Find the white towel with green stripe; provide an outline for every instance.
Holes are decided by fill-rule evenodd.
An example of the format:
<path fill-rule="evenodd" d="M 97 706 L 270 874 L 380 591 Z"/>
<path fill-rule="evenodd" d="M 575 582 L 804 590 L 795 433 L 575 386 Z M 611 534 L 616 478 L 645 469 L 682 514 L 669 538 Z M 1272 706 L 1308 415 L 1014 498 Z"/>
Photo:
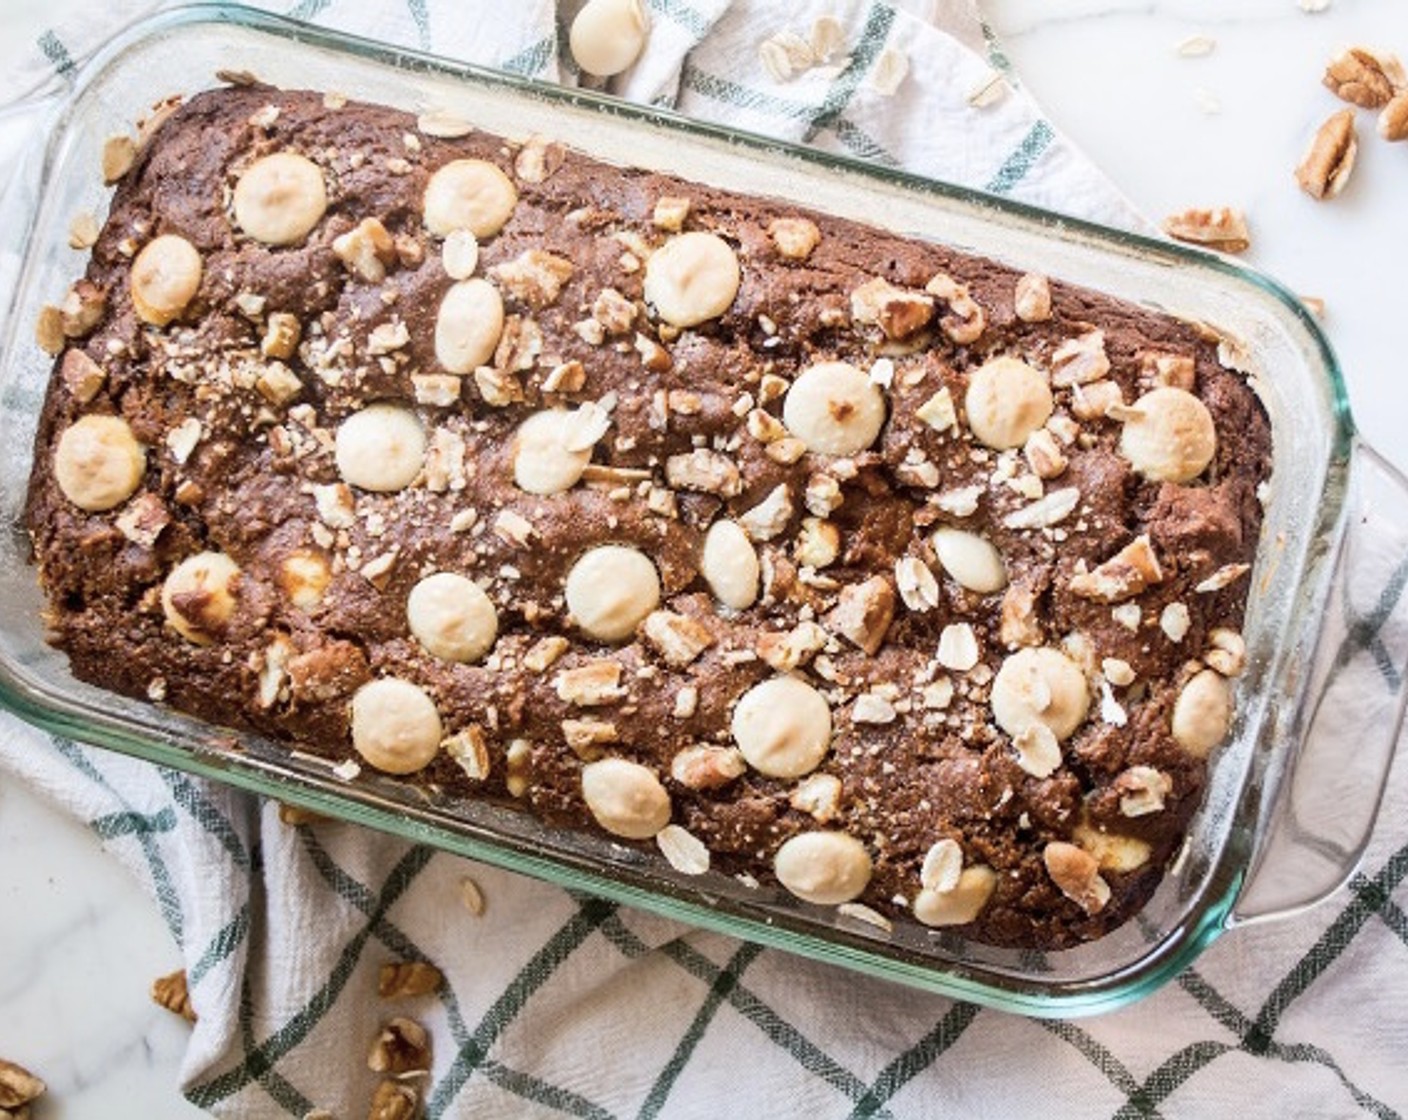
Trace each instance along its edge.
<path fill-rule="evenodd" d="M 1382 835 L 1349 888 L 1317 912 L 1225 938 L 1178 980 L 1135 1008 L 1079 1023 L 1033 1021 L 929 995 L 698 930 L 340 823 L 285 826 L 270 802 L 37 733 L 6 717 L 0 725 L 0 764 L 91 825 L 114 856 L 150 890 L 185 958 L 197 1021 L 181 1076 L 188 1099 L 224 1117 L 364 1116 L 377 1079 L 366 1059 L 381 1022 L 399 1012 L 424 1023 L 433 1042 L 433 1071 L 419 1086 L 429 1117 L 1031 1116 L 1397 1115 L 1408 1107 L 1408 1015 L 1377 1022 L 1362 1009 L 1385 1006 L 1384 992 L 1408 993 L 1408 847 L 1391 848 Z M 791 0 L 647 0 L 654 26 L 645 55 L 611 90 L 713 121 L 894 165 L 1119 226 L 1141 220 L 1025 95 L 969 0 Z M 347 31 L 563 83 L 578 81 L 562 38 L 577 3 L 466 4 L 459 0 L 289 0 L 265 6 Z M 90 52 L 109 31 L 108 16 L 132 16 L 154 4 L 58 4 L 31 63 L 7 74 L 0 98 L 18 97 Z M 825 14 L 843 26 L 849 65 L 841 72 L 814 69 L 782 82 L 760 62 L 759 43 L 778 32 L 806 33 Z M 390 1004 L 377 997 L 378 967 L 391 960 L 430 960 L 446 975 L 439 993 Z M 904 80 L 889 94 L 877 69 L 886 50 L 909 63 Z M 1006 74 L 1007 94 L 982 107 L 969 103 L 995 71 Z M 1386 819 L 1408 820 L 1404 791 L 1392 790 Z M 1367 614 L 1390 572 L 1362 605 Z"/>

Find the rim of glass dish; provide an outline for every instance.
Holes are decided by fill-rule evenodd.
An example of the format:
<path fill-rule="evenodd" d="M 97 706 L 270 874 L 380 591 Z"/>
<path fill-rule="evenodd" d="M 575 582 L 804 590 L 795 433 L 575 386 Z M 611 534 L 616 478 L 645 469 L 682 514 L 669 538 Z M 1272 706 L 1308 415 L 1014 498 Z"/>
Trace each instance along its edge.
<path fill-rule="evenodd" d="M 1062 992 L 1036 990 L 1031 980 L 998 975 L 974 976 L 964 961 L 925 962 L 875 953 L 871 942 L 831 927 L 824 938 L 781 914 L 765 918 L 716 912 L 707 900 L 657 879 L 648 886 L 611 877 L 634 869 L 602 870 L 560 850 L 544 857 L 521 842 L 464 820 L 454 832 L 411 805 L 388 805 L 373 791 L 350 797 L 347 786 L 303 772 L 280 775 L 277 763 L 203 752 L 169 734 L 141 733 L 128 729 L 119 717 L 89 712 L 80 704 L 32 695 L 29 685 L 0 672 L 0 703 L 42 728 L 361 823 L 446 850 L 695 925 L 951 997 L 973 999 L 993 1007 L 1042 1017 L 1092 1014 L 1112 1010 L 1142 998 L 1184 969 L 1225 929 L 1252 855 L 1246 830 L 1234 826 L 1207 881 L 1204 902 L 1139 958 L 1090 979 L 1063 982 Z M 132 46 L 191 25 L 229 24 L 312 47 L 353 55 L 378 64 L 513 90 L 530 97 L 639 122 L 647 126 L 782 155 L 832 172 L 840 171 L 1011 218 L 1068 240 L 1083 240 L 1149 261 L 1196 267 L 1259 288 L 1292 313 L 1314 346 L 1329 389 L 1330 439 L 1326 490 L 1336 464 L 1347 464 L 1356 435 L 1341 369 L 1321 329 L 1301 302 L 1282 284 L 1257 270 L 1206 251 L 1064 215 L 1006 197 L 688 117 L 668 109 L 642 105 L 592 91 L 573 89 L 301 22 L 241 4 L 201 0 L 138 19 L 108 40 L 59 91 L 55 112 L 61 120 L 81 94 Z M 56 128 L 44 146 L 43 172 L 46 179 L 64 133 Z"/>

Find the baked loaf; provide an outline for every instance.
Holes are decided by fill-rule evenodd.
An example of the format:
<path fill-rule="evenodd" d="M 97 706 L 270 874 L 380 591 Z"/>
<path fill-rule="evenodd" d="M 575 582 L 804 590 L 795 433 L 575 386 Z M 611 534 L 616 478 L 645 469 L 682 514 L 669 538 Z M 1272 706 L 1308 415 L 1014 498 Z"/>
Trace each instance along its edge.
<path fill-rule="evenodd" d="M 514 802 L 563 827 L 597 829 L 653 849 L 682 871 L 720 870 L 823 907 L 850 903 L 1005 946 L 1060 947 L 1099 936 L 1140 909 L 1177 852 L 1203 791 L 1208 754 L 1227 736 L 1271 440 L 1265 411 L 1204 330 L 1105 296 L 849 221 L 594 160 L 542 138 L 514 144 L 453 121 L 256 85 L 206 91 L 169 112 L 120 182 L 85 275 L 42 331 L 57 359 L 39 431 L 27 514 L 54 635 L 78 677 L 341 762 L 379 769 L 436 794 Z"/>

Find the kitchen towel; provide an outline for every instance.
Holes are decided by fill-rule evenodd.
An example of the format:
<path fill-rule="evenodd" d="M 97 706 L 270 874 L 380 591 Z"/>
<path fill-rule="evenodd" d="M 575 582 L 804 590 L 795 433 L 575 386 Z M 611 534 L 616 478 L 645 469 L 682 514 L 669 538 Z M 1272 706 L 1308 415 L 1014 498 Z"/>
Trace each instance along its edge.
<path fill-rule="evenodd" d="M 1408 1108 L 1408 1016 L 1401 1011 L 1408 965 L 1408 803 L 1398 782 L 1361 871 L 1331 903 L 1288 922 L 1238 931 L 1153 997 L 1119 1013 L 1074 1022 L 1033 1020 L 933 996 L 695 929 L 340 823 L 285 825 L 270 801 L 40 734 L 6 716 L 0 726 L 0 764 L 88 823 L 150 893 L 184 954 L 197 1021 L 181 1075 L 188 1100 L 223 1116 L 365 1116 L 376 1080 L 365 1059 L 383 1020 L 404 1013 L 428 1027 L 435 1055 L 431 1076 L 419 1085 L 429 1117 L 1030 1116 L 1398 1115 Z M 643 59 L 610 87 L 615 94 L 960 183 L 1113 224 L 1141 224 L 1119 193 L 1040 115 L 969 0 L 794 0 L 648 0 L 653 30 Z M 302 19 L 551 81 L 578 83 L 564 39 L 575 5 L 533 0 L 511 5 L 440 0 L 288 0 L 266 6 Z M 87 3 L 40 34 L 31 64 L 7 73 L 0 99 L 20 97 L 67 73 L 113 29 L 110 21 L 153 5 Z M 1353 663 L 1368 687 L 1384 688 L 1371 639 L 1404 585 L 1397 546 L 1372 555 L 1363 595 L 1343 604 Z M 844 68 L 778 79 L 759 60 L 760 41 L 781 31 L 806 34 L 823 14 L 845 28 Z M 390 1003 L 377 998 L 377 968 L 388 960 L 433 961 L 447 977 L 438 994 Z M 991 104 L 969 103 L 997 75 L 1004 86 Z M 909 69 L 892 93 L 881 88 L 898 59 Z"/>

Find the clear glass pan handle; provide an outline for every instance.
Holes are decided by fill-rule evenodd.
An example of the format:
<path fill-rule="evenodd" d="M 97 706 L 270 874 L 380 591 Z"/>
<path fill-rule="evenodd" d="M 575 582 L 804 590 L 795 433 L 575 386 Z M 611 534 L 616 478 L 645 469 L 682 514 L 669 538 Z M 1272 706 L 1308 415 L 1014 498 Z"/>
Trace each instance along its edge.
<path fill-rule="evenodd" d="M 1361 441 L 1352 451 L 1345 519 L 1331 569 L 1328 597 L 1317 627 L 1307 627 L 1297 659 L 1303 667 L 1303 682 L 1292 711 L 1268 722 L 1282 742 L 1262 745 L 1280 753 L 1292 744 L 1279 780 L 1266 782 L 1266 821 L 1245 882 L 1227 922 L 1235 925 L 1296 912 L 1329 897 L 1353 874 L 1374 829 L 1398 739 L 1408 693 L 1408 478 Z"/>

